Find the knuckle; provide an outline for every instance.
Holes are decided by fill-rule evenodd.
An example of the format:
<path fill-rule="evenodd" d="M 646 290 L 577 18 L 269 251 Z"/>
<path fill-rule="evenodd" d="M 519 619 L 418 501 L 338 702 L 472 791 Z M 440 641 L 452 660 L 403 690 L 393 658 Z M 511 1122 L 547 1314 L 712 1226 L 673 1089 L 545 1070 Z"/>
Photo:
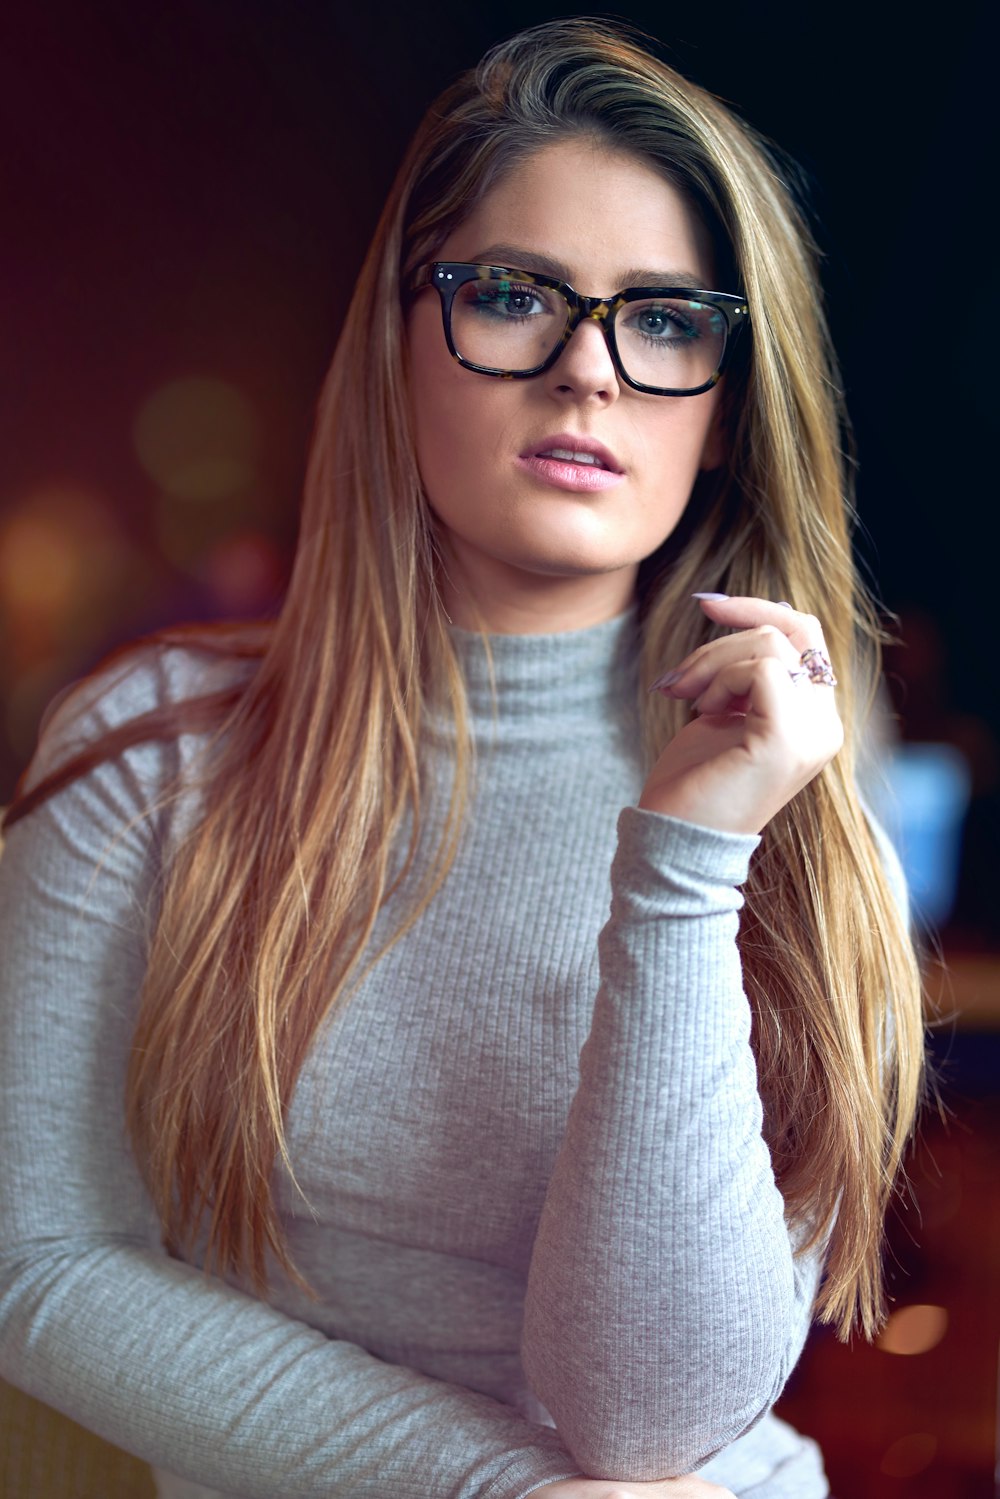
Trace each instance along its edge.
<path fill-rule="evenodd" d="M 767 656 L 755 662 L 755 667 L 761 675 L 775 681 L 783 681 L 787 679 L 788 669 L 784 663 L 775 656 Z"/>

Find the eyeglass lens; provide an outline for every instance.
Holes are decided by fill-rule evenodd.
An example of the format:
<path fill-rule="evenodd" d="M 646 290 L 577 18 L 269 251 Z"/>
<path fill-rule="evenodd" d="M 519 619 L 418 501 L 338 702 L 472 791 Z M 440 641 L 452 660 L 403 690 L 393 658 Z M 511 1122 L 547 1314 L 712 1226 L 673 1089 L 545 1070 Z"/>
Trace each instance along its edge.
<path fill-rule="evenodd" d="M 452 306 L 452 338 L 459 355 L 468 362 L 511 373 L 527 372 L 543 364 L 560 342 L 570 316 L 570 306 L 556 289 L 513 281 L 475 279 L 457 287 Z M 616 312 L 614 334 L 621 363 L 628 376 L 640 384 L 676 390 L 694 390 L 709 381 L 721 363 L 728 328 L 722 314 L 713 305 L 680 298 L 654 298 L 625 302 Z"/>

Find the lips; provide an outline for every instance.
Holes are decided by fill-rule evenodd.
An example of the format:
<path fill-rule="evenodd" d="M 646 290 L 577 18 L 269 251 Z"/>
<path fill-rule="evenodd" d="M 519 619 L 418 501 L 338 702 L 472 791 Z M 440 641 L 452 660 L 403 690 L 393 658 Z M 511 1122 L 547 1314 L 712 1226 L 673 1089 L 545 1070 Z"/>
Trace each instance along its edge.
<path fill-rule="evenodd" d="M 624 473 L 622 466 L 611 452 L 602 444 L 591 438 L 578 434 L 561 433 L 545 439 L 534 445 L 522 455 L 526 459 L 550 459 L 559 462 L 576 464 L 586 468 L 604 470 L 616 475 Z"/>
<path fill-rule="evenodd" d="M 561 433 L 543 439 L 518 457 L 517 464 L 544 488 L 592 496 L 613 488 L 624 482 L 625 472 L 609 449 L 595 440 L 579 434 Z"/>

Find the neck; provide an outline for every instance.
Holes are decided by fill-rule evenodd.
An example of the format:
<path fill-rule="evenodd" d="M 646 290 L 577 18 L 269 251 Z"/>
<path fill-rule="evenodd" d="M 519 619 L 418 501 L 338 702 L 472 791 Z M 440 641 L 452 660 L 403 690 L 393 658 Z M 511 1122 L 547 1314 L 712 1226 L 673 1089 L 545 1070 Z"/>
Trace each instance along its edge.
<path fill-rule="evenodd" d="M 476 558 L 474 563 L 449 548 L 441 562 L 440 581 L 443 602 L 449 620 L 459 628 L 493 634 L 535 635 L 585 629 L 623 615 L 634 602 L 637 567 L 631 566 L 604 573 L 553 575 L 528 571 L 492 558 Z"/>
<path fill-rule="evenodd" d="M 631 723 L 637 707 L 638 645 L 636 611 L 631 609 L 618 617 L 578 630 L 484 635 L 453 626 L 450 635 L 464 679 L 471 725 L 479 742 L 492 744 L 512 734 L 511 744 L 524 752 L 529 732 L 547 739 L 555 722 L 563 734 L 569 725 Z"/>

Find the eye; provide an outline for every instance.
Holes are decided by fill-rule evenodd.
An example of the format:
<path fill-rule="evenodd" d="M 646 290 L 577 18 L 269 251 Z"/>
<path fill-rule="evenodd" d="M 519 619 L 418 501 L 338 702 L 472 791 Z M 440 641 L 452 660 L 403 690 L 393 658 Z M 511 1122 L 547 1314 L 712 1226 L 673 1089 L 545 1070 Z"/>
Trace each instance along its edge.
<path fill-rule="evenodd" d="M 529 316 L 544 310 L 542 300 L 535 289 L 498 282 L 495 288 L 486 289 L 481 283 L 476 298 L 476 306 L 495 312 L 500 316 L 516 317 Z"/>
<path fill-rule="evenodd" d="M 509 322 L 523 321 L 552 314 L 555 310 L 553 294 L 546 288 L 504 280 L 489 281 L 475 280 L 462 288 L 457 299 L 462 310 L 481 316 Z"/>
<path fill-rule="evenodd" d="M 696 339 L 702 336 L 702 330 L 694 319 L 684 315 L 676 304 L 641 304 L 626 321 L 629 327 L 637 333 L 655 341 L 671 339 Z"/>

